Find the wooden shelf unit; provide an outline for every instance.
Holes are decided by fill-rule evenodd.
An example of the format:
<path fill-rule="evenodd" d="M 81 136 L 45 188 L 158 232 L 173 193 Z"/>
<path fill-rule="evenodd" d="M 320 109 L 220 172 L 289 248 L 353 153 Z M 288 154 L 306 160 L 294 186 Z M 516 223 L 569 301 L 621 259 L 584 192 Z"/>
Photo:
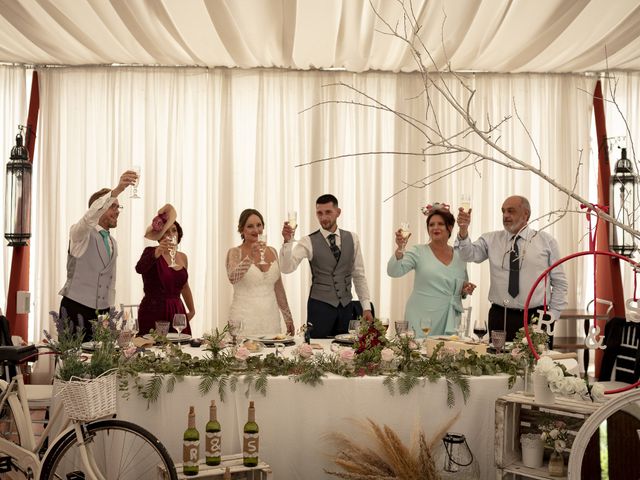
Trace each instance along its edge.
<path fill-rule="evenodd" d="M 522 464 L 521 457 L 520 435 L 527 433 L 540 433 L 538 426 L 543 422 L 559 419 L 565 422 L 570 436 L 574 437 L 586 419 L 602 405 L 593 402 L 557 397 L 553 404 L 540 404 L 536 403 L 533 396 L 529 396 L 522 393 L 513 393 L 497 398 L 495 406 L 495 461 L 497 469 L 497 479 L 519 479 L 523 478 L 540 479 L 562 479 L 567 477 L 551 477 L 548 472 L 547 465 L 547 460 L 551 450 L 545 448 L 545 462 L 542 467 L 537 469 L 526 467 Z M 568 463 L 569 447 L 564 451 L 566 467 Z"/>

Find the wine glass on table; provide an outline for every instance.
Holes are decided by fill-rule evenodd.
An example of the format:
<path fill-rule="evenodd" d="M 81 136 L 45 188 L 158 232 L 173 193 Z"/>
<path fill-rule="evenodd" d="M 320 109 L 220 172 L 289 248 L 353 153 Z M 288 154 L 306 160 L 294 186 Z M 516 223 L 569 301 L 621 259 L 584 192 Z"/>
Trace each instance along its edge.
<path fill-rule="evenodd" d="M 428 336 L 432 328 L 432 322 L 430 318 L 425 318 L 421 319 L 421 324 L 420 326 L 423 336 L 426 337 Z"/>
<path fill-rule="evenodd" d="M 355 320 L 350 320 L 348 330 L 349 335 L 353 338 L 355 339 L 357 336 L 359 329 L 360 325 L 360 321 L 353 319 Z"/>
<path fill-rule="evenodd" d="M 178 344 L 180 344 L 181 336 L 181 332 L 187 327 L 187 323 L 186 316 L 185 314 L 178 313 L 174 315 L 173 320 L 173 328 L 177 331 L 178 335 Z"/>
<path fill-rule="evenodd" d="M 169 253 L 171 260 L 171 262 L 169 266 L 170 268 L 174 268 L 178 266 L 175 261 L 176 256 L 177 252 L 177 237 L 172 235 L 169 239 L 170 245 L 169 249 Z"/>
<path fill-rule="evenodd" d="M 400 225 L 400 232 L 403 239 L 403 243 L 401 251 L 405 252 L 408 239 L 411 233 L 410 230 L 409 223 L 405 222 L 401 222 Z"/>
<path fill-rule="evenodd" d="M 288 211 L 288 224 L 294 231 L 294 235 L 293 233 L 292 239 L 295 239 L 295 233 L 298 224 L 297 219 L 298 216 L 297 211 L 293 210 L 289 210 L 291 211 Z"/>
<path fill-rule="evenodd" d="M 135 172 L 137 177 L 135 182 L 133 185 L 132 192 L 129 198 L 133 198 L 137 199 L 141 198 L 138 194 L 137 188 L 138 188 L 140 178 L 141 168 L 139 165 L 135 165 L 131 167 L 131 170 Z"/>
<path fill-rule="evenodd" d="M 267 265 L 267 262 L 265 260 L 265 255 L 267 240 L 267 235 L 263 233 L 258 235 L 258 239 L 260 252 L 260 261 L 257 263 L 260 265 Z"/>
<path fill-rule="evenodd" d="M 126 329 L 131 332 L 131 338 L 129 344 L 131 346 L 134 337 L 136 337 L 139 332 L 139 324 L 137 316 L 137 308 L 131 306 L 130 310 L 130 314 L 126 322 Z"/>

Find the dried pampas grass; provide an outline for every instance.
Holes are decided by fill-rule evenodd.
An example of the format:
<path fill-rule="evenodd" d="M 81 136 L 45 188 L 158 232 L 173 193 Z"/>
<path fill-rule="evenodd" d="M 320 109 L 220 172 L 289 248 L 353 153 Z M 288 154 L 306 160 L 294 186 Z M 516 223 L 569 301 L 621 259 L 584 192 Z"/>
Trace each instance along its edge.
<path fill-rule="evenodd" d="M 362 430 L 366 433 L 373 448 L 364 446 L 352 436 L 339 433 L 332 433 L 327 436 L 335 445 L 339 452 L 333 462 L 344 470 L 340 472 L 324 470 L 326 473 L 339 478 L 354 480 L 436 480 L 440 479 L 433 457 L 432 450 L 445 434 L 458 417 L 457 415 L 451 419 L 428 441 L 423 431 L 418 432 L 417 444 L 410 448 L 403 444 L 396 432 L 386 425 L 380 426 L 367 417 L 366 422 L 356 422 Z"/>

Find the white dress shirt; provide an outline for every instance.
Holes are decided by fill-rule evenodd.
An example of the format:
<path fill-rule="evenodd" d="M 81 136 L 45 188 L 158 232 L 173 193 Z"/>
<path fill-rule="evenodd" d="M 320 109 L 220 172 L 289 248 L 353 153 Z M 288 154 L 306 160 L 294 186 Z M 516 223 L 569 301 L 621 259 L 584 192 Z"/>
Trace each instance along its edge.
<path fill-rule="evenodd" d="M 70 227 L 69 244 L 69 251 L 72 256 L 77 258 L 83 255 L 88 247 L 91 229 L 94 229 L 99 232 L 104 229 L 98 224 L 100 217 L 109 209 L 116 199 L 116 197 L 112 197 L 110 192 L 95 200 L 88 210 L 79 221 Z M 113 246 L 113 239 L 109 236 L 110 247 L 112 253 L 114 251 Z"/>
<path fill-rule="evenodd" d="M 519 234 L 518 244 L 520 262 L 519 293 L 514 299 L 508 292 L 510 263 L 510 254 L 513 244 L 514 235 L 505 230 L 486 233 L 472 243 L 468 235 L 465 239 L 457 239 L 455 245 L 464 261 L 480 263 L 489 258 L 490 268 L 490 288 L 488 297 L 490 302 L 502 306 L 504 301 L 508 301 L 507 308 L 523 309 L 526 299 L 533 284 L 540 275 L 560 258 L 557 241 L 546 232 L 533 230 L 527 226 Z M 562 265 L 556 267 L 549 273 L 546 292 L 544 286 L 544 279 L 540 281 L 529 303 L 529 308 L 544 305 L 545 293 L 549 312 L 557 319 L 567 304 L 568 283 Z"/>
<path fill-rule="evenodd" d="M 280 252 L 280 268 L 283 273 L 291 273 L 296 270 L 301 261 L 306 258 L 311 261 L 313 257 L 313 251 L 311 239 L 309 235 L 303 237 L 294 245 L 293 241 L 284 243 Z M 354 261 L 352 269 L 352 279 L 355 290 L 363 310 L 370 310 L 370 295 L 365 275 L 364 264 L 360 247 L 359 237 L 353 232 L 350 232 L 352 236 L 354 245 Z M 336 229 L 336 232 L 330 232 L 320 227 L 320 231 L 328 245 L 330 245 L 328 237 L 331 233 L 335 233 L 335 238 L 336 244 L 340 249 L 341 245 L 340 229 Z"/>

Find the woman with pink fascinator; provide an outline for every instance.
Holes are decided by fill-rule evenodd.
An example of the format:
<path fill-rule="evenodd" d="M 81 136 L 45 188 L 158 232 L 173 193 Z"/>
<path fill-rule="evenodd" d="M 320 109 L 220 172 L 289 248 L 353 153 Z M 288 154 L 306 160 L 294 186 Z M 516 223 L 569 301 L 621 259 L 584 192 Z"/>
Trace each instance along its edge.
<path fill-rule="evenodd" d="M 422 337 L 423 329 L 433 335 L 455 334 L 461 319 L 463 297 L 473 292 L 476 286 L 468 281 L 466 262 L 462 261 L 449 242 L 455 222 L 454 216 L 450 213 L 448 204 L 437 204 L 425 206 L 422 210 L 426 217 L 426 223 L 429 240 L 428 244 L 418 244 L 405 251 L 406 244 L 410 235 L 405 237 L 400 229 L 395 234 L 397 248 L 387 264 L 387 274 L 392 277 L 400 277 L 413 270 L 415 271 L 413 291 L 406 304 L 405 319 L 418 336 Z"/>
<path fill-rule="evenodd" d="M 158 245 L 145 248 L 136 266 L 136 271 L 142 275 L 144 287 L 144 296 L 139 306 L 138 317 L 140 335 L 148 334 L 149 330 L 155 328 L 155 322 L 172 322 L 175 313 L 185 314 L 187 319 L 187 326 L 182 333 L 191 334 L 189 322 L 195 314 L 194 304 L 191 290 L 188 281 L 188 259 L 185 253 L 177 251 L 177 247 L 183 236 L 183 231 L 180 225 L 176 220 L 177 215 L 175 208 L 168 203 L 160 209 L 145 233 L 147 239 L 157 241 Z M 186 304 L 186 310 L 181 298 L 181 296 Z"/>

